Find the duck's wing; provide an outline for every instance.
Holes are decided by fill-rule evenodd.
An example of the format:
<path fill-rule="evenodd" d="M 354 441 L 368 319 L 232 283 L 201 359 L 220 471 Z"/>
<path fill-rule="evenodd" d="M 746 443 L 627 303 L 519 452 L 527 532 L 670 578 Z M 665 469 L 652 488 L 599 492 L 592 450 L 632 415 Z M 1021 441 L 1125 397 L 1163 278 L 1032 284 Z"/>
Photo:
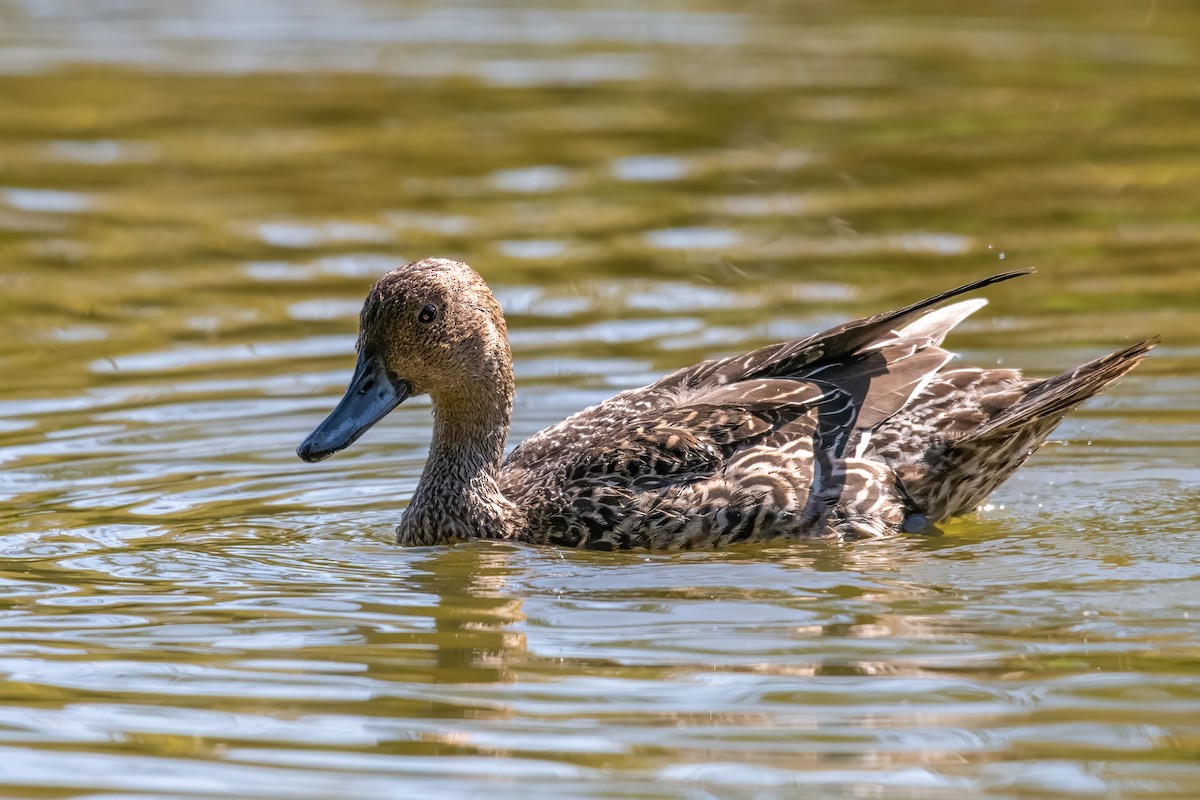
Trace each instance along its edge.
<path fill-rule="evenodd" d="M 896 310 L 845 323 L 807 338 L 780 343 L 734 357 L 702 363 L 667 376 L 644 390 L 651 394 L 712 385 L 721 385 L 758 378 L 803 377 L 824 365 L 837 364 L 847 357 L 886 345 L 901 329 L 910 331 L 914 340 L 920 333 L 936 345 L 949 329 L 943 325 L 944 319 L 934 317 L 923 327 L 917 319 L 931 308 L 957 296 L 1004 281 L 1032 273 L 1033 269 L 1023 269 L 995 275 L 966 284 Z"/>
<path fill-rule="evenodd" d="M 895 311 L 841 325 L 820 334 L 716 361 L 707 361 L 671 374 L 649 386 L 621 393 L 532 436 L 514 450 L 504 464 L 512 484 L 554 481 L 553 473 L 569 481 L 619 476 L 637 479 L 710 473 L 741 447 L 762 444 L 782 445 L 804 437 L 818 453 L 839 459 L 851 442 L 897 413 L 953 355 L 937 346 L 948 331 L 984 303 L 978 299 L 931 311 L 932 306 L 969 291 L 1028 273 L 1028 269 L 982 279 Z"/>
<path fill-rule="evenodd" d="M 952 356 L 936 345 L 947 330 L 982 303 L 974 301 L 939 310 L 936 322 L 897 332 L 885 344 L 805 370 L 802 377 L 762 377 L 681 390 L 655 399 L 652 407 L 637 409 L 612 401 L 587 409 L 525 440 L 505 461 L 509 479 L 539 487 L 554 483 L 636 484 L 645 485 L 664 480 L 676 482 L 716 474 L 741 451 L 757 447 L 764 453 L 791 454 L 802 441 L 808 459 L 795 465 L 797 482 L 823 483 L 822 466 L 842 457 L 854 432 L 872 429 L 904 406 Z"/>
<path fill-rule="evenodd" d="M 928 312 L 898 330 L 889 330 L 866 346 L 795 370 L 795 374 L 762 377 L 769 368 L 761 366 L 750 370 L 750 376 L 691 389 L 681 387 L 675 397 L 676 405 L 738 406 L 743 403 L 766 404 L 792 402 L 797 392 L 816 413 L 818 446 L 835 458 L 843 456 L 846 445 L 856 431 L 869 436 L 870 431 L 897 413 L 925 388 L 954 355 L 939 346 L 945 337 L 958 323 L 987 303 L 977 298 Z M 819 402 L 812 399 L 802 386 L 819 388 Z M 718 373 L 728 375 L 741 364 Z"/>

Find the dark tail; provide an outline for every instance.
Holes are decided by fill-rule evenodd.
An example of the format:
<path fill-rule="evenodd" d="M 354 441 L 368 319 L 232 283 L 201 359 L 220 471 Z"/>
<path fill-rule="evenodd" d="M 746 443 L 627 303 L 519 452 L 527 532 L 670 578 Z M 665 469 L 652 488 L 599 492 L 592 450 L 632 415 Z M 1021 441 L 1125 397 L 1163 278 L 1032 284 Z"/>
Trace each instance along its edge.
<path fill-rule="evenodd" d="M 1067 413 L 1092 396 L 1106 389 L 1141 362 L 1158 340 L 1154 337 L 1097 359 L 1054 377 L 1030 383 L 1020 399 L 981 426 L 960 438 L 945 442 L 926 453 L 927 471 L 911 484 L 906 482 L 905 488 L 921 512 L 934 521 L 973 511 L 1042 444 Z"/>

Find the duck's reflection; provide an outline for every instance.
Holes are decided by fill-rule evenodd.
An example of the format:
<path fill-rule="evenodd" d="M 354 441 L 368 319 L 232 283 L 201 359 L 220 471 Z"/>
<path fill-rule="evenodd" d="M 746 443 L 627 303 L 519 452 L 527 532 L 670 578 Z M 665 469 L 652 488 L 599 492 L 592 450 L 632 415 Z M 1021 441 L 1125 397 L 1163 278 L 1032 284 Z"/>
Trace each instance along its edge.
<path fill-rule="evenodd" d="M 470 731 L 483 720 L 509 720 L 518 715 L 496 687 L 517 680 L 511 663 L 525 657 L 526 636 L 511 627 L 523 619 L 522 600 L 511 593 L 510 582 L 519 569 L 511 564 L 514 548 L 504 545 L 481 542 L 431 548 L 406 563 L 402 609 L 382 602 L 377 609 L 365 609 L 395 620 L 398 612 L 409 617 L 395 625 L 377 626 L 364 632 L 363 651 L 371 654 L 361 659 L 367 674 L 390 695 L 373 699 L 368 713 L 378 721 L 377 752 L 399 755 L 498 754 L 494 747 L 479 747 Z"/>
<path fill-rule="evenodd" d="M 511 657 L 526 652 L 525 635 L 512 630 L 510 626 L 524 619 L 521 609 L 522 600 L 507 593 L 508 583 L 516 571 L 510 562 L 512 549 L 501 545 L 468 544 L 434 550 L 428 559 L 415 566 L 412 581 L 419 590 L 437 598 L 436 606 L 431 610 L 434 626 L 433 642 L 435 658 L 431 683 L 448 684 L 511 682 L 514 678 L 508 666 Z"/>
<path fill-rule="evenodd" d="M 392 586 L 374 594 L 373 602 L 364 602 L 361 609 L 376 619 L 391 620 L 362 630 L 362 648 L 373 655 L 364 661 L 372 678 L 391 683 L 402 682 L 434 685 L 506 683 L 515 680 L 508 665 L 513 656 L 526 653 L 525 636 L 510 627 L 524 618 L 521 609 L 523 601 L 508 590 L 509 581 L 519 570 L 510 563 L 515 548 L 499 544 L 480 542 L 430 548 L 406 561 L 402 591 L 398 595 Z"/>

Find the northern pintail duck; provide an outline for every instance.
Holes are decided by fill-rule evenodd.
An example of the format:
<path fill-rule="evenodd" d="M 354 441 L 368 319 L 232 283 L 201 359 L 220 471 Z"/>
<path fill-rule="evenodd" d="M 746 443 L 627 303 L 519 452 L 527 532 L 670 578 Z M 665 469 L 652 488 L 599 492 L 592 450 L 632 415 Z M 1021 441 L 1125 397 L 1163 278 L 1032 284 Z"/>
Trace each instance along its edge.
<path fill-rule="evenodd" d="M 818 334 L 678 370 L 650 385 L 622 392 L 526 439 L 504 458 L 514 393 L 510 348 L 502 309 L 480 276 L 463 262 L 426 258 L 385 274 L 369 293 L 361 313 L 357 366 L 343 399 L 298 448 L 300 458 L 313 463 L 347 447 L 408 397 L 430 394 L 434 411 L 432 444 L 424 471 L 396 532 L 401 545 L 428 545 L 478 538 L 611 550 L 630 548 L 710 548 L 780 537 L 860 537 L 921 530 L 941 520 L 972 511 L 1041 444 L 1069 410 L 1116 381 L 1145 357 L 1154 340 L 1143 341 L 1049 379 L 1027 380 L 1015 369 L 945 368 L 953 355 L 940 346 L 948 331 L 987 302 L 979 298 L 936 307 L 952 297 L 1029 272 L 1009 272 L 970 283 L 892 312 L 846 323 Z"/>

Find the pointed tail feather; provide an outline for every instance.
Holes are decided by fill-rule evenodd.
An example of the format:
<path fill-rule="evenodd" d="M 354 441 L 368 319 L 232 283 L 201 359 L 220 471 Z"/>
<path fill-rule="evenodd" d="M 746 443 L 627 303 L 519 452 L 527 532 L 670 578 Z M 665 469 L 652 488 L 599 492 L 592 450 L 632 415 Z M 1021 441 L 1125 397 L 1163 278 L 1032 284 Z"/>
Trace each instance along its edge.
<path fill-rule="evenodd" d="M 905 490 L 919 511 L 934 521 L 973 511 L 1045 441 L 1067 413 L 1092 396 L 1106 389 L 1142 361 L 1156 342 L 1156 338 L 1142 341 L 1114 353 L 1096 359 L 1052 378 L 1031 383 L 1021 399 L 975 430 L 960 438 L 944 442 L 926 453 L 922 470 L 909 469 L 902 477 Z"/>
<path fill-rule="evenodd" d="M 1056 415 L 1060 418 L 1085 400 L 1106 389 L 1139 364 L 1159 340 L 1155 337 L 1135 343 L 1121 350 L 1093 360 L 1063 374 L 1032 384 L 1023 399 L 1009 408 L 1006 412 L 971 434 L 968 438 L 973 439 L 991 436 L 998 430 L 1010 428 L 1014 422 L 1027 421 Z"/>

